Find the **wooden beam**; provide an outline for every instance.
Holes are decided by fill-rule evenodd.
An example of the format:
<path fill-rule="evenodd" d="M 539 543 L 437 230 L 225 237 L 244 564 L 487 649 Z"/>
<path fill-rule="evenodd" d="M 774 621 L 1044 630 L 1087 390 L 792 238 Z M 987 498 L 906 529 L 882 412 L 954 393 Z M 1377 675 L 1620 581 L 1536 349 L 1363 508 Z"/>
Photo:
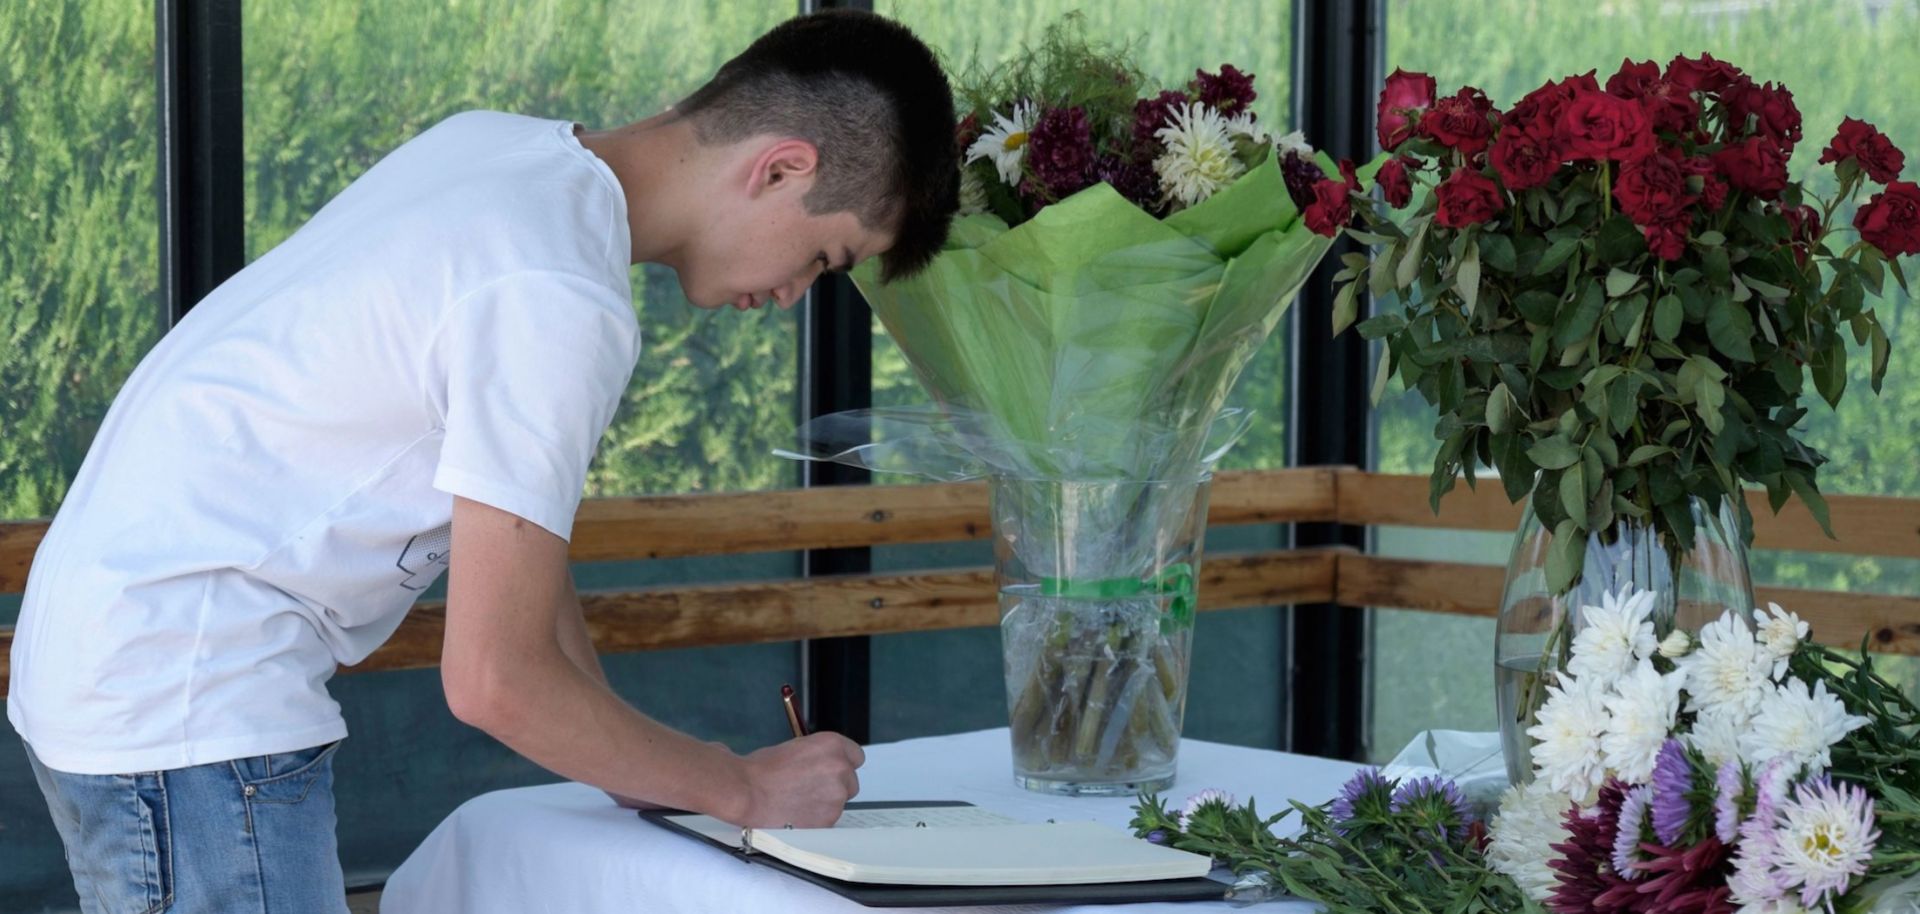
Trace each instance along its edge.
<path fill-rule="evenodd" d="M 678 587 L 583 595 L 582 601 L 597 648 L 606 653 L 767 642 L 861 634 L 877 634 L 997 625 L 999 610 L 990 568 L 910 574 L 845 576 L 695 587 Z M 1201 610 L 1217 610 L 1330 600 L 1338 555 L 1334 550 L 1280 550 L 1215 556 L 1203 561 L 1198 583 Z M 438 663 L 445 626 L 445 605 L 437 602 L 417 605 L 389 641 L 362 664 L 340 670 L 345 673 L 432 667 Z M 6 652 L 13 635 L 11 627 L 0 627 L 0 680 L 7 672 Z"/>
<path fill-rule="evenodd" d="M 1497 615 L 1505 571 L 1504 567 L 1390 558 L 1350 554 L 1339 557 L 1335 602 L 1351 607 L 1373 606 L 1491 617 Z M 1776 602 L 1810 622 L 1815 639 L 1836 648 L 1858 649 L 1865 637 L 1874 652 L 1920 655 L 1920 598 L 1786 588 L 1756 587 L 1755 598 L 1761 603 Z"/>
<path fill-rule="evenodd" d="M 858 546 L 979 540 L 990 536 L 986 485 L 965 483 L 780 490 L 756 492 L 589 499 L 579 507 L 569 552 L 574 561 L 632 560 Z M 1224 525 L 1330 520 L 1335 516 L 1333 468 L 1308 468 L 1220 473 L 1210 495 L 1209 524 Z M 0 594 L 22 591 L 33 555 L 48 526 L 46 521 L 0 523 Z"/>
<path fill-rule="evenodd" d="M 1829 539 L 1803 504 L 1793 500 L 1775 516 L 1763 491 L 1749 491 L 1746 496 L 1755 521 L 1755 549 L 1787 550 L 1920 559 L 1920 499 L 1832 494 L 1827 496 L 1831 524 L 1838 539 Z M 1339 522 L 1363 526 L 1402 526 L 1511 532 L 1518 528 L 1522 506 L 1510 503 L 1496 478 L 1479 479 L 1475 490 L 1460 484 L 1443 498 L 1439 516 L 1430 511 L 1427 476 L 1375 474 L 1348 468 L 1335 470 Z"/>

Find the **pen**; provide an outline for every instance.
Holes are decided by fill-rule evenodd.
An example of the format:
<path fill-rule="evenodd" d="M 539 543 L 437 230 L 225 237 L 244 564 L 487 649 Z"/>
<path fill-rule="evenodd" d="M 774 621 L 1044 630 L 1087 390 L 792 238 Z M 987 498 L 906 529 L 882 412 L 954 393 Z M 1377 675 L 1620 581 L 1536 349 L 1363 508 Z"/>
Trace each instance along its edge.
<path fill-rule="evenodd" d="M 806 736 L 807 731 L 795 702 L 795 691 L 790 684 L 783 684 L 781 691 L 781 696 L 787 718 L 795 738 Z"/>

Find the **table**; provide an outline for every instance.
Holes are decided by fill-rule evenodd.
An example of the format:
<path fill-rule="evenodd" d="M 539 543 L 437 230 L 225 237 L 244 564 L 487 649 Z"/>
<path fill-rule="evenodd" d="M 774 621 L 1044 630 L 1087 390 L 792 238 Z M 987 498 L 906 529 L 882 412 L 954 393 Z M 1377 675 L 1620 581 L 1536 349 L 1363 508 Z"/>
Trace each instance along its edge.
<path fill-rule="evenodd" d="M 869 910 L 830 892 L 646 823 L 590 786 L 564 783 L 491 792 L 464 803 L 434 830 L 390 878 L 382 897 L 382 914 L 492 914 L 652 912 L 694 914 L 752 912 L 844 912 Z M 1132 798 L 1097 799 L 1053 797 L 1023 790 L 1012 783 L 1009 733 L 1005 728 L 868 746 L 860 800 L 963 800 L 1022 820 L 1091 819 L 1124 828 L 1131 817 Z M 1253 796 L 1268 813 L 1284 809 L 1288 798 L 1317 803 L 1330 799 L 1358 767 L 1352 763 L 1183 739 L 1177 783 L 1165 795 L 1173 806 L 1205 787 L 1225 789 L 1242 802 Z M 909 910 L 1008 914 L 1036 911 L 1100 914 L 1206 914 L 1237 909 L 1224 902 L 1067 907 L 1015 906 Z M 1316 909 L 1303 901 L 1262 905 L 1261 912 L 1304 914 Z"/>

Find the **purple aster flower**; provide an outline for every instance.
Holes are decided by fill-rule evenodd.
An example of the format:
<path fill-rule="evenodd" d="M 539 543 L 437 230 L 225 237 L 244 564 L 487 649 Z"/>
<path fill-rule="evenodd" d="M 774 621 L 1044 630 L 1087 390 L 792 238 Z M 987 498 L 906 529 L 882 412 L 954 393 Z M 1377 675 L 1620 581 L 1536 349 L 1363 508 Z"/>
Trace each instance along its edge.
<path fill-rule="evenodd" d="M 1418 826 L 1431 827 L 1437 836 L 1459 838 L 1472 818 L 1464 796 L 1454 781 L 1437 776 L 1411 780 L 1403 784 L 1393 793 L 1390 804 L 1390 811 L 1396 814 L 1410 815 Z"/>
<path fill-rule="evenodd" d="M 1180 825 L 1182 829 L 1191 829 L 1193 816 L 1204 807 L 1216 805 L 1223 810 L 1234 806 L 1234 798 L 1231 794 L 1222 790 L 1209 788 L 1201 791 L 1189 797 L 1180 816 Z"/>
<path fill-rule="evenodd" d="M 1168 843 L 1168 837 L 1167 832 L 1163 829 L 1154 829 L 1147 834 L 1146 839 L 1149 843 L 1159 845 L 1164 845 Z"/>
<path fill-rule="evenodd" d="M 1329 815 L 1337 824 L 1352 820 L 1369 811 L 1379 811 L 1387 797 L 1390 787 L 1376 767 L 1369 767 L 1358 770 L 1343 786 L 1340 795 L 1330 804 Z"/>
<path fill-rule="evenodd" d="M 1786 893 L 1798 888 L 1802 905 L 1809 908 L 1830 907 L 1833 898 L 1845 893 L 1856 878 L 1865 876 L 1878 838 L 1874 801 L 1862 787 L 1844 783 L 1836 785 L 1825 775 L 1797 786 L 1793 798 L 1781 807 L 1772 858 L 1774 886 Z"/>
<path fill-rule="evenodd" d="M 1676 845 L 1691 813 L 1688 792 L 1692 785 L 1692 774 L 1683 743 L 1678 739 L 1669 739 L 1660 749 L 1655 762 L 1652 781 L 1652 824 L 1659 844 L 1671 847 Z"/>
<path fill-rule="evenodd" d="M 1746 791 L 1741 762 L 1730 758 L 1719 767 L 1716 780 L 1715 821 L 1715 835 L 1722 843 L 1732 845 L 1738 837 L 1740 822 L 1740 803 Z"/>
<path fill-rule="evenodd" d="M 1635 864 L 1642 858 L 1638 847 L 1644 838 L 1653 789 L 1649 784 L 1632 788 L 1626 794 L 1619 812 L 1618 825 L 1613 844 L 1611 860 L 1616 873 L 1629 880 L 1637 880 L 1644 875 Z"/>

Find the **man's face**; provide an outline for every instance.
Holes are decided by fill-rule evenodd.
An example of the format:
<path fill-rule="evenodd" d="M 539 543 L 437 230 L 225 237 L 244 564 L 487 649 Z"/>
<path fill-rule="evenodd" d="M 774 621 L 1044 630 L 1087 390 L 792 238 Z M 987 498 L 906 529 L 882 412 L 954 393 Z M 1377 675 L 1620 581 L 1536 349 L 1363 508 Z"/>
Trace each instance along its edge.
<path fill-rule="evenodd" d="M 842 271 L 889 248 L 893 240 L 889 234 L 867 227 L 853 212 L 808 213 L 803 201 L 814 180 L 814 152 L 809 144 L 789 141 L 754 159 L 753 172 L 743 180 L 736 180 L 710 210 L 710 217 L 676 266 L 687 300 L 702 308 L 734 307 L 744 311 L 772 302 L 784 309 L 794 306 L 823 271 Z"/>

